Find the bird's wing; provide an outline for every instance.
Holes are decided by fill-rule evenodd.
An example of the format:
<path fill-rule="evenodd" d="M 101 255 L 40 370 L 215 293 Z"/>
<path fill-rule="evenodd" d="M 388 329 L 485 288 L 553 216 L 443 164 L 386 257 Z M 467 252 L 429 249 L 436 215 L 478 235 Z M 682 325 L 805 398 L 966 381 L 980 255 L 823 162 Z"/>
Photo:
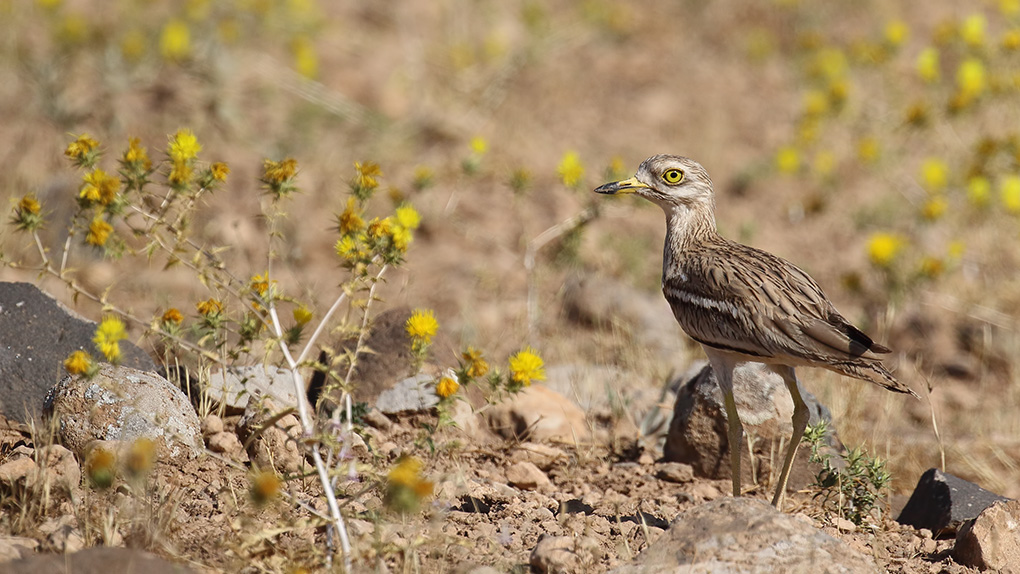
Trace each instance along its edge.
<path fill-rule="evenodd" d="M 682 272 L 675 274 L 664 283 L 663 289 L 680 324 L 691 337 L 705 344 L 754 356 L 778 358 L 788 357 L 811 361 L 842 361 L 860 358 L 878 360 L 878 353 L 888 352 L 841 316 L 814 281 L 803 271 L 781 258 L 747 246 L 727 241 L 710 249 L 686 254 L 680 263 Z"/>

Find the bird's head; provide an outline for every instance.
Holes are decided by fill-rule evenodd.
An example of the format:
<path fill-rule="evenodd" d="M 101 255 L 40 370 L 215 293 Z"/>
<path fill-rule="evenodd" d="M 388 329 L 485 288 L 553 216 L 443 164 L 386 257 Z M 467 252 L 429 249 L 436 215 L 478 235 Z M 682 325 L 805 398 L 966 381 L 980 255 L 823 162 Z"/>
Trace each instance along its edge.
<path fill-rule="evenodd" d="M 666 211 L 672 206 L 691 206 L 701 204 L 711 207 L 714 203 L 712 183 L 706 171 L 699 163 L 686 157 L 662 154 L 650 157 L 641 164 L 635 176 L 625 180 L 605 184 L 595 189 L 596 193 L 612 195 L 619 194 L 634 193 L 659 205 Z"/>

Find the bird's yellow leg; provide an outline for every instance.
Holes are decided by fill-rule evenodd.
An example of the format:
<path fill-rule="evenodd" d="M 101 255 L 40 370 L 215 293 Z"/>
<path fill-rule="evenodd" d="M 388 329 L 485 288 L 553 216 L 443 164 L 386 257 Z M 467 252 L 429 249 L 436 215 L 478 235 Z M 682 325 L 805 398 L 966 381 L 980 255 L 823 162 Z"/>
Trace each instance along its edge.
<path fill-rule="evenodd" d="M 773 506 L 780 510 L 785 493 L 789 477 L 795 457 L 809 419 L 809 410 L 801 395 L 794 369 L 790 367 L 780 367 L 773 369 L 784 378 L 793 399 L 794 411 L 792 419 L 793 433 L 786 455 L 776 491 L 772 501 Z"/>

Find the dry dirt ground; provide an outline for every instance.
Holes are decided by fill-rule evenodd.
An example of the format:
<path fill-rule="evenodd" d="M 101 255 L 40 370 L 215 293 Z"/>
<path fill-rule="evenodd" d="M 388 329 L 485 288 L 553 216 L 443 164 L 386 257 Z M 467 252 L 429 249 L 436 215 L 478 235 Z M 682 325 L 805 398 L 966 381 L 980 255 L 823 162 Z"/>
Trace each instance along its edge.
<path fill-rule="evenodd" d="M 663 216 L 653 206 L 611 201 L 574 244 L 555 242 L 542 251 L 530 278 L 523 264 L 528 241 L 586 208 L 614 157 L 628 176 L 646 156 L 666 151 L 692 156 L 709 168 L 718 189 L 717 213 L 721 232 L 791 259 L 817 279 L 844 314 L 896 349 L 897 374 L 921 394 L 931 382 L 931 398 L 910 403 L 822 371 L 807 371 L 803 382 L 831 408 L 843 442 L 867 447 L 889 461 L 897 507 L 925 469 L 945 463 L 947 470 L 1005 496 L 1020 497 L 1020 386 L 1016 382 L 1017 230 L 1014 218 L 959 219 L 959 228 L 943 231 L 885 206 L 914 201 L 916 165 L 927 153 L 952 154 L 953 142 L 983 133 L 1006 137 L 1010 117 L 937 118 L 933 129 L 881 141 L 888 155 L 876 170 L 841 160 L 832 185 L 773 172 L 775 149 L 795 139 L 805 92 L 803 49 L 822 38 L 847 47 L 861 37 L 880 37 L 887 21 L 900 18 L 911 28 L 910 42 L 885 72 L 855 77 L 852 107 L 879 124 L 899 124 L 891 103 L 897 78 L 913 74 L 915 56 L 942 24 L 981 11 L 992 35 L 1009 27 L 992 5 L 935 2 L 919 12 L 912 3 L 869 2 L 814 9 L 808 3 L 729 1 L 709 3 L 537 2 L 333 3 L 316 7 L 313 28 L 320 70 L 314 83 L 293 74 L 286 27 L 238 19 L 246 35 L 234 44 L 209 40 L 228 15 L 216 11 L 194 25 L 195 61 L 168 65 L 154 55 L 135 68 L 124 67 L 110 52 L 133 22 L 155 43 L 161 24 L 180 10 L 173 1 L 109 11 L 83 0 L 59 8 L 82 18 L 96 31 L 69 48 L 58 40 L 64 26 L 38 4 L 0 2 L 4 14 L 0 96 L 0 190 L 13 199 L 34 190 L 53 221 L 42 237 L 55 251 L 62 243 L 60 217 L 71 210 L 79 178 L 61 155 L 71 133 L 90 132 L 104 143 L 110 170 L 129 136 L 139 136 L 156 158 L 167 134 L 189 126 L 203 143 L 202 159 L 227 161 L 233 169 L 225 189 L 208 199 L 191 227 L 206 244 L 228 246 L 224 256 L 242 278 L 265 272 L 269 248 L 257 176 L 263 158 L 296 157 L 302 167 L 273 269 L 281 285 L 320 314 L 338 294 L 333 213 L 342 209 L 355 160 L 380 163 L 386 189 L 398 189 L 421 211 L 423 222 L 404 266 L 387 275 L 378 309 L 401 305 L 434 309 L 453 353 L 470 343 L 495 362 L 530 344 L 551 364 L 609 365 L 636 372 L 650 391 L 700 357 L 697 347 L 677 334 L 671 358 L 652 351 L 626 324 L 579 325 L 563 313 L 562 289 L 572 275 L 597 274 L 633 284 L 669 314 L 658 288 Z M 406 520 L 360 518 L 381 504 L 370 482 L 346 508 L 362 563 L 373 567 L 372 554 L 406 571 L 443 572 L 469 558 L 505 569 L 524 562 L 541 531 L 582 532 L 599 542 L 591 571 L 601 571 L 639 552 L 659 531 L 627 520 L 639 510 L 666 522 L 690 504 L 721 495 L 726 485 L 700 481 L 678 485 L 654 478 L 656 451 L 633 457 L 602 446 L 563 449 L 571 463 L 550 467 L 551 490 L 516 494 L 477 485 L 489 513 L 464 512 L 461 488 L 497 479 L 516 446 L 445 435 L 436 453 L 421 444 L 420 420 L 400 420 L 384 438 L 400 448 L 365 460 L 380 474 L 406 449 L 421 454 L 437 487 L 436 503 Z M 142 545 L 164 555 L 225 571 L 287 571 L 292 561 L 324 555 L 323 533 L 309 526 L 279 533 L 307 517 L 303 509 L 281 501 L 260 510 L 250 506 L 246 471 L 209 458 L 182 469 L 159 467 L 142 502 L 117 492 L 94 496 L 138 505 Z M 118 261 L 78 249 L 73 262 L 82 284 L 144 317 L 173 305 L 188 310 L 212 294 L 192 275 L 141 260 Z M 962 233 L 969 242 L 966 260 L 933 282 L 897 289 L 867 262 L 867 235 L 891 222 L 939 246 Z M 894 572 L 961 571 L 942 553 L 947 542 L 930 543 L 888 522 L 876 534 L 837 533 Z M 72 299 L 60 281 L 4 267 L 0 279 L 35 281 L 86 316 L 100 318 L 100 307 Z M 576 150 L 587 169 L 577 190 L 562 185 L 556 166 L 567 150 Z M 2 230 L 5 258 L 31 258 L 31 248 L 8 225 Z M 462 170 L 473 137 L 485 139 L 488 149 L 475 175 Z M 321 507 L 313 482 L 288 483 L 297 499 Z M 578 498 L 595 509 L 591 515 L 556 513 L 561 502 Z M 434 185 L 418 191 L 411 185 L 419 165 L 432 169 Z M 515 192 L 509 181 L 522 168 L 530 174 L 527 191 Z M 832 144 L 840 158 L 853 157 L 855 145 L 844 138 Z M 790 507 L 812 514 L 810 496 L 802 495 Z M 528 279 L 533 281 L 537 314 L 529 318 Z M 136 324 L 130 332 L 143 346 L 150 344 Z"/>

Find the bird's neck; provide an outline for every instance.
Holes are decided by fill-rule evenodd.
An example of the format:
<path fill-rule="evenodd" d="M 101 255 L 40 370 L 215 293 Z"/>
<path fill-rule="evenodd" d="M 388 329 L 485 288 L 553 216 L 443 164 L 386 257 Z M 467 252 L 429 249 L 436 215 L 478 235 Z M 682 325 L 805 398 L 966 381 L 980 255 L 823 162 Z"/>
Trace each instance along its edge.
<path fill-rule="evenodd" d="M 668 278 L 678 267 L 679 261 L 692 251 L 717 237 L 716 225 L 713 205 L 706 203 L 692 203 L 690 204 L 672 204 L 664 208 L 666 215 L 666 231 L 663 260 L 663 279 Z"/>

